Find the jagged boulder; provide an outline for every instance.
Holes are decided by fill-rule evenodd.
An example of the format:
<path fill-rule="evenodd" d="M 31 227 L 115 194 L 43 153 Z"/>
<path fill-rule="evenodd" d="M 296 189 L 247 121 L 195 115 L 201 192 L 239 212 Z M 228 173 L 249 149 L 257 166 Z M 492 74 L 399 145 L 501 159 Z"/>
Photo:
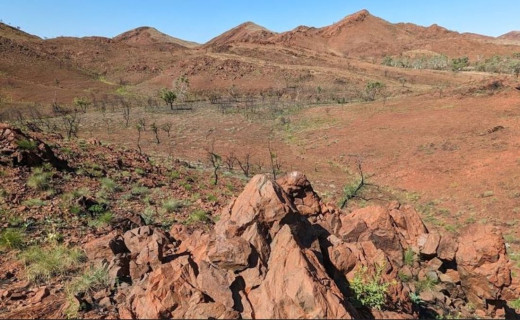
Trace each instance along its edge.
<path fill-rule="evenodd" d="M 173 226 L 169 235 L 148 226 L 127 231 L 123 236 L 114 234 L 91 242 L 85 247 L 92 257 L 105 259 L 114 254 L 110 267 L 131 276 L 132 286 L 121 291 L 118 309 L 121 317 L 158 318 L 405 318 L 453 314 L 471 315 L 466 305 L 471 302 L 478 307 L 478 312 L 487 316 L 504 314 L 487 308 L 488 302 L 499 307 L 504 292 L 512 284 L 503 240 L 497 229 L 486 227 L 467 231 L 458 239 L 428 231 L 414 208 L 393 203 L 386 207 L 373 206 L 345 213 L 323 204 L 303 174 L 292 173 L 275 182 L 262 175 L 253 177 L 244 190 L 221 214 L 221 218 L 211 231 L 192 230 L 180 225 Z M 351 281 L 359 281 L 360 273 L 381 285 L 384 300 L 378 306 L 361 305 Z M 414 305 L 409 297 L 414 293 L 423 303 Z M 427 289 L 421 288 L 421 283 L 435 284 Z M 414 254 L 416 258 L 405 257 L 405 252 Z"/>
<path fill-rule="evenodd" d="M 509 262 L 506 253 L 505 243 L 501 233 L 496 227 L 479 225 L 473 225 L 464 231 L 459 238 L 458 243 L 459 243 L 458 250 L 456 254 L 457 267 L 460 277 L 462 287 L 467 296 L 468 300 L 477 306 L 483 308 L 487 306 L 487 300 L 500 300 L 503 288 L 511 285 L 511 271 L 509 267 Z"/>

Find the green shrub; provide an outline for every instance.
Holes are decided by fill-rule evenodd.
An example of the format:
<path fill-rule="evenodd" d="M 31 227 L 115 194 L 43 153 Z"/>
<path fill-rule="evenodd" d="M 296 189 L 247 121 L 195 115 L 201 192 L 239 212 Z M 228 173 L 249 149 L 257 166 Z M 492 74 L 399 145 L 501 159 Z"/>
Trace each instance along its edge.
<path fill-rule="evenodd" d="M 103 213 L 94 219 L 93 219 L 87 222 L 90 227 L 94 227 L 96 228 L 105 226 L 110 225 L 110 224 L 114 218 L 114 216 L 110 211 L 109 213 L 108 211 Z"/>
<path fill-rule="evenodd" d="M 88 208 L 88 211 L 95 215 L 101 214 L 106 211 L 105 207 L 101 204 L 94 204 Z"/>
<path fill-rule="evenodd" d="M 169 173 L 169 177 L 171 180 L 175 180 L 180 178 L 180 173 L 178 171 L 174 170 L 173 170 Z"/>
<path fill-rule="evenodd" d="M 401 272 L 400 270 L 398 273 L 398 276 L 401 281 L 401 282 L 406 283 L 411 281 L 412 277 L 406 274 Z"/>
<path fill-rule="evenodd" d="M 178 212 L 180 209 L 189 205 L 186 201 L 175 199 L 169 199 L 165 201 L 164 201 L 162 205 L 162 207 L 165 211 L 169 213 Z"/>
<path fill-rule="evenodd" d="M 28 207 L 40 207 L 45 205 L 46 203 L 46 202 L 42 200 L 37 198 L 33 198 L 33 199 L 24 200 L 22 204 Z"/>
<path fill-rule="evenodd" d="M 423 280 L 421 280 L 416 283 L 416 291 L 420 293 L 420 292 L 433 289 L 438 283 L 438 280 L 435 280 L 428 277 L 427 277 Z"/>
<path fill-rule="evenodd" d="M 199 209 L 200 210 L 196 210 L 190 214 L 186 222 L 187 223 L 189 224 L 197 222 L 205 222 L 209 221 L 209 217 L 207 212 L 203 210 Z"/>
<path fill-rule="evenodd" d="M 102 178 L 100 182 L 101 182 L 101 186 L 103 190 L 110 192 L 116 192 L 121 190 L 121 189 L 117 184 L 116 182 L 109 178 Z"/>
<path fill-rule="evenodd" d="M 84 259 L 84 253 L 78 248 L 68 248 L 67 246 L 56 244 L 49 248 L 43 248 L 39 246 L 34 246 L 21 253 L 20 257 L 26 267 L 26 277 L 31 281 L 45 281 L 55 276 L 62 275 L 77 267 Z"/>
<path fill-rule="evenodd" d="M 40 168 L 34 168 L 33 171 L 32 175 L 28 178 L 27 185 L 31 188 L 38 190 L 46 190 L 50 188 L 51 181 L 53 174 L 52 172 L 48 172 L 43 169 L 44 168 L 38 167 Z"/>
<path fill-rule="evenodd" d="M 132 196 L 141 197 L 150 194 L 150 189 L 144 186 L 134 186 L 131 190 L 131 192 Z"/>
<path fill-rule="evenodd" d="M 520 298 L 519 298 L 515 300 L 509 301 L 509 305 L 514 309 L 516 310 L 520 310 Z"/>
<path fill-rule="evenodd" d="M 453 71 L 460 71 L 469 66 L 469 58 L 467 57 L 460 57 L 458 58 L 452 59 L 452 61 L 451 66 Z"/>
<path fill-rule="evenodd" d="M 26 150 L 34 150 L 37 148 L 37 144 L 35 141 L 26 139 L 24 139 L 16 141 L 17 146 L 21 149 Z"/>
<path fill-rule="evenodd" d="M 403 261 L 405 265 L 409 266 L 413 266 L 414 262 L 415 262 L 416 258 L 414 251 L 410 248 L 408 248 L 404 253 Z"/>
<path fill-rule="evenodd" d="M 68 319 L 77 318 L 80 307 L 79 302 L 74 298 L 77 296 L 91 293 L 97 290 L 101 290 L 110 286 L 110 277 L 107 268 L 103 267 L 97 268 L 89 268 L 80 276 L 74 279 L 66 285 L 65 290 L 67 301 L 69 302 L 69 306 L 65 311 Z"/>
<path fill-rule="evenodd" d="M 13 228 L 8 228 L 0 232 L 0 248 L 7 249 L 17 249 L 21 248 L 24 244 L 24 239 L 25 235 L 23 231 L 19 229 Z"/>
<path fill-rule="evenodd" d="M 385 265 L 381 266 L 377 265 L 375 274 L 373 276 L 369 276 L 367 272 L 367 267 L 363 266 L 356 273 L 353 280 L 351 281 L 350 286 L 354 294 L 354 302 L 360 305 L 381 310 L 386 301 L 388 288 L 391 283 L 383 282 L 381 275 Z"/>

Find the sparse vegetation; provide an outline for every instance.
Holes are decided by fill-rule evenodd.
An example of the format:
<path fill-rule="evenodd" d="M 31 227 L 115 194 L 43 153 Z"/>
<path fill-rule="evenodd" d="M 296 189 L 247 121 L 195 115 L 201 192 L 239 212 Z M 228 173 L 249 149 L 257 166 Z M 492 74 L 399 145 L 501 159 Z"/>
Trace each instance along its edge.
<path fill-rule="evenodd" d="M 37 167 L 39 168 L 34 168 L 33 171 L 32 175 L 29 177 L 27 181 L 27 185 L 31 188 L 38 190 L 46 190 L 50 188 L 52 178 L 53 174 L 52 172 L 44 171 L 46 170 L 42 167 Z"/>
<path fill-rule="evenodd" d="M 0 249 L 20 249 L 24 244 L 25 240 L 25 235 L 23 231 L 19 229 L 15 228 L 6 228 L 0 232 Z"/>
<path fill-rule="evenodd" d="M 121 191 L 121 189 L 119 185 L 116 182 L 109 178 L 103 178 L 99 181 L 101 182 L 102 189 L 107 191 L 111 193 L 119 191 Z"/>
<path fill-rule="evenodd" d="M 186 201 L 175 199 L 168 199 L 162 203 L 162 208 L 168 213 L 172 213 L 176 212 L 185 207 L 189 205 Z"/>
<path fill-rule="evenodd" d="M 104 265 L 100 267 L 89 267 L 79 276 L 75 278 L 65 286 L 65 291 L 69 305 L 65 313 L 68 318 L 77 318 L 80 307 L 75 297 L 93 293 L 99 290 L 109 287 L 111 283 L 108 270 Z"/>
<path fill-rule="evenodd" d="M 160 93 L 160 98 L 166 103 L 169 105 L 171 110 L 174 110 L 173 105 L 176 99 L 177 99 L 177 95 L 172 91 L 167 89 L 163 89 Z"/>
<path fill-rule="evenodd" d="M 26 150 L 30 150 L 28 151 L 35 150 L 37 146 L 37 145 L 36 141 L 27 139 L 24 139 L 16 141 L 17 146 L 21 149 Z"/>
<path fill-rule="evenodd" d="M 196 210 L 191 213 L 186 221 L 187 224 L 189 224 L 197 222 L 207 222 L 209 221 L 209 217 L 207 212 L 201 209 L 197 209 L 199 210 Z"/>
<path fill-rule="evenodd" d="M 377 265 L 375 269 L 375 274 L 371 275 L 368 274 L 368 270 L 366 266 L 362 266 L 356 273 L 354 279 L 351 281 L 350 286 L 354 294 L 354 302 L 367 307 L 381 310 L 384 306 L 386 302 L 388 289 L 391 284 L 392 283 L 386 282 L 382 279 L 382 272 L 385 266 Z"/>
<path fill-rule="evenodd" d="M 26 277 L 31 281 L 45 281 L 55 276 L 62 275 L 78 267 L 84 259 L 84 253 L 78 248 L 69 248 L 65 245 L 59 244 L 54 244 L 50 247 L 32 246 L 20 254 L 20 257 L 26 267 Z"/>
<path fill-rule="evenodd" d="M 403 260 L 405 265 L 409 266 L 413 266 L 414 263 L 416 259 L 416 256 L 414 252 L 411 248 L 408 248 L 404 253 Z"/>

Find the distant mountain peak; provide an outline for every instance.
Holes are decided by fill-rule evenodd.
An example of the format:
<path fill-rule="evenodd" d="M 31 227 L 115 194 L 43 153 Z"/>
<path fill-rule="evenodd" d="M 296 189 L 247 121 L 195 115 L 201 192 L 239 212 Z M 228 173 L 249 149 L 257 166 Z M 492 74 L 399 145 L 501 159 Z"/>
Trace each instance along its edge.
<path fill-rule="evenodd" d="M 231 29 L 212 39 L 206 43 L 206 46 L 219 46 L 232 43 L 241 42 L 255 42 L 264 40 L 277 33 L 270 30 L 251 21 L 247 21 Z"/>
<path fill-rule="evenodd" d="M 113 38 L 114 41 L 121 42 L 134 45 L 148 45 L 156 43 L 167 43 L 179 45 L 188 48 L 193 48 L 199 45 L 196 43 L 183 40 L 173 37 L 161 32 L 155 28 L 147 26 L 142 26 L 125 32 Z"/>

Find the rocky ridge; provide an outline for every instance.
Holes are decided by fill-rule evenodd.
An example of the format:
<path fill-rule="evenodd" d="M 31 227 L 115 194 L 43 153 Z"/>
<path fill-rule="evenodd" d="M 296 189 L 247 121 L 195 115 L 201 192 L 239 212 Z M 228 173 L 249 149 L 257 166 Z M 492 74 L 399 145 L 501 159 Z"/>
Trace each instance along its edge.
<path fill-rule="evenodd" d="M 296 171 L 274 182 L 264 175 L 254 176 L 239 196 L 222 213 L 212 232 L 194 231 L 190 234 L 184 226 L 176 225 L 167 233 L 145 226 L 122 233 L 116 233 L 91 241 L 85 248 L 89 257 L 105 264 L 113 278 L 123 282 L 116 295 L 110 297 L 112 314 L 124 318 L 402 318 L 442 316 L 459 316 L 502 317 L 512 312 L 504 302 L 518 295 L 511 286 L 511 272 L 503 238 L 499 230 L 491 226 L 475 225 L 467 229 L 456 239 L 429 231 L 413 208 L 392 203 L 387 207 L 371 206 L 346 214 L 322 202 L 304 175 Z M 385 295 L 378 302 L 376 292 L 370 291 L 370 285 L 376 286 Z M 91 304 L 99 303 L 89 297 Z"/>

